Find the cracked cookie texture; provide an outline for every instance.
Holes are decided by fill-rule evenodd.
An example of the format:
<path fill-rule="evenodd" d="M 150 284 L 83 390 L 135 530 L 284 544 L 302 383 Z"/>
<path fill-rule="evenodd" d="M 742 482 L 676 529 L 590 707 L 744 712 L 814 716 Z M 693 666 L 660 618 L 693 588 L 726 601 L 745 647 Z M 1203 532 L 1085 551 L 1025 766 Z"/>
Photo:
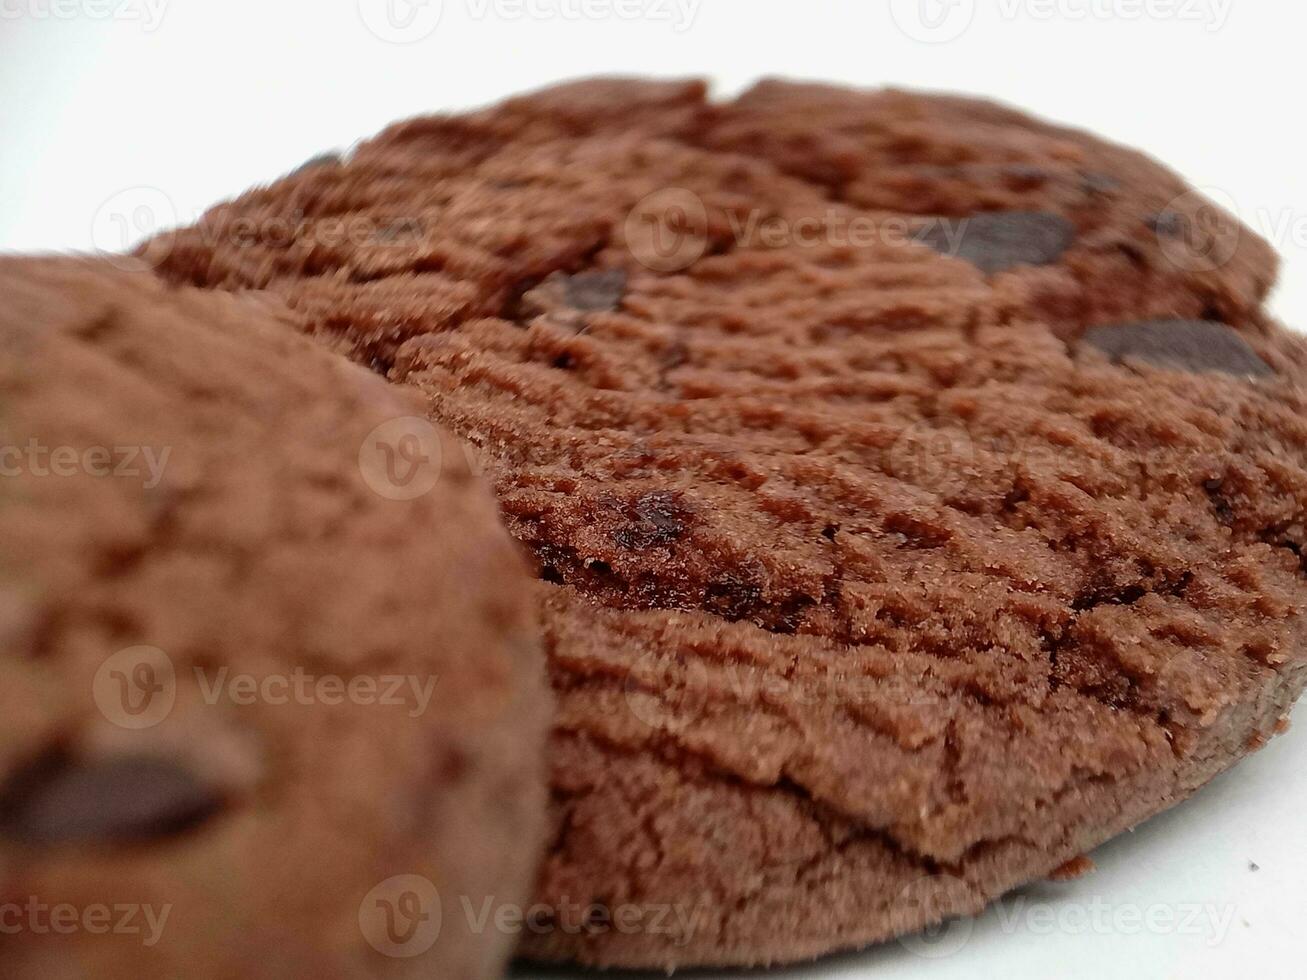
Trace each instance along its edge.
<path fill-rule="evenodd" d="M 858 947 L 968 913 L 1186 797 L 1277 731 L 1307 679 L 1302 642 L 1307 489 L 1306 347 L 1262 311 L 1277 271 L 1273 250 L 1144 155 L 982 101 L 766 81 L 729 102 L 708 101 L 701 83 L 600 80 L 560 86 L 479 112 L 401 122 L 339 159 L 251 191 L 140 251 L 169 281 L 277 298 L 305 332 L 424 397 L 430 417 L 453 429 L 494 484 L 508 527 L 539 563 L 537 594 L 558 708 L 551 743 L 552 835 L 536 899 L 548 913 L 525 934 L 524 956 L 623 968 L 772 964 Z"/>
<path fill-rule="evenodd" d="M 408 394 L 300 336 L 276 302 L 169 286 L 142 266 L 53 258 L 0 260 L 0 428 L 4 470 L 0 481 L 0 902 L 6 907 L 0 971 L 5 977 L 443 977 L 476 980 L 500 975 L 513 937 L 468 926 L 461 901 L 525 901 L 546 827 L 543 743 L 550 711 L 526 569 L 495 515 L 493 499 L 451 449 L 430 492 L 408 500 L 377 492 L 360 463 L 372 429 L 421 411 Z"/>

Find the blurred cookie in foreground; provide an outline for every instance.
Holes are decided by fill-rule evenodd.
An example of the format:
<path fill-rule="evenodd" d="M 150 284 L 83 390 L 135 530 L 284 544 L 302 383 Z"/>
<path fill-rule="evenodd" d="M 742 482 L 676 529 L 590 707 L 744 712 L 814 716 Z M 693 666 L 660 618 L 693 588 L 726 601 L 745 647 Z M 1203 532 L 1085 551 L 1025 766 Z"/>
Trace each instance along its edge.
<path fill-rule="evenodd" d="M 542 741 L 549 705 L 522 563 L 453 439 L 423 421 L 404 393 L 304 339 L 270 303 L 164 285 L 147 270 L 123 271 L 98 262 L 59 258 L 0 260 L 0 641 L 0 973 L 7 977 L 496 977 L 515 937 L 469 923 L 465 907 L 526 900 L 544 825 Z"/>

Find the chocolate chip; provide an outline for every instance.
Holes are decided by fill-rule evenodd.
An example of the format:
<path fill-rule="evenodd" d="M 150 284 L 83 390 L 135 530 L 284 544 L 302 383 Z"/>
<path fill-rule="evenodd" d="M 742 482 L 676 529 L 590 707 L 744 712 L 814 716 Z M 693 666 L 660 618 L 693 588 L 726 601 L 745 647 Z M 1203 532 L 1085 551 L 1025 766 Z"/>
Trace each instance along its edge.
<path fill-rule="evenodd" d="M 1041 266 L 1056 262 L 1076 238 L 1076 229 L 1070 221 L 1058 215 L 1046 212 L 1012 212 L 980 213 L 958 221 L 943 219 L 924 230 L 920 241 L 939 252 L 971 262 L 988 275 L 1023 265 Z"/>
<path fill-rule="evenodd" d="M 1015 164 L 1004 168 L 1003 175 L 1008 185 L 1015 190 L 1031 190 L 1047 183 L 1050 178 L 1049 173 L 1040 167 L 1026 164 Z"/>
<path fill-rule="evenodd" d="M 556 324 L 568 326 L 581 333 L 587 327 L 583 314 L 610 311 L 618 308 L 625 291 L 628 275 L 621 268 L 583 272 L 571 275 L 558 272 L 552 273 L 542 281 L 523 290 L 515 306 L 514 314 L 525 319 L 548 314 Z"/>
<path fill-rule="evenodd" d="M 158 757 L 123 757 L 99 760 L 74 760 L 60 754 L 45 757 L 11 779 L 0 794 L 0 836 L 32 844 L 52 844 L 141 841 L 169 837 L 194 827 L 222 808 L 222 798 L 181 764 Z"/>
<path fill-rule="evenodd" d="M 674 494 L 663 492 L 651 492 L 641 496 L 637 501 L 634 509 L 639 518 L 651 524 L 659 534 L 670 537 L 679 536 L 685 529 L 684 519 L 687 515 Z"/>
<path fill-rule="evenodd" d="M 286 176 L 294 176 L 310 170 L 326 166 L 335 166 L 344 162 L 344 156 L 338 151 L 329 151 L 317 155 L 307 160 L 291 171 Z"/>
<path fill-rule="evenodd" d="M 1213 478 L 1204 481 L 1203 487 L 1212 505 L 1215 515 L 1220 523 L 1229 526 L 1233 524 L 1236 515 L 1224 492 L 1224 478 Z"/>
<path fill-rule="evenodd" d="M 620 547 L 630 550 L 639 550 L 657 545 L 666 545 L 684 534 L 691 519 L 691 511 L 674 492 L 655 491 L 641 495 L 625 514 L 628 524 L 615 530 L 612 537 Z"/>
<path fill-rule="evenodd" d="M 1083 186 L 1088 193 L 1096 195 L 1110 195 L 1121 188 L 1121 182 L 1116 178 L 1110 175 L 1098 172 L 1086 172 L 1082 174 Z"/>
<path fill-rule="evenodd" d="M 580 273 L 567 277 L 564 282 L 564 300 L 573 308 L 586 312 L 612 311 L 618 308 L 626 287 L 627 275 L 622 268 Z"/>
<path fill-rule="evenodd" d="M 1186 229 L 1186 220 L 1183 215 L 1172 211 L 1165 211 L 1145 218 L 1145 223 L 1154 233 L 1167 237 L 1175 238 L 1183 235 Z"/>
<path fill-rule="evenodd" d="M 749 617 L 759 604 L 762 593 L 761 588 L 746 578 L 731 573 L 727 573 L 708 583 L 703 600 L 703 608 L 731 621 L 738 621 Z"/>
<path fill-rule="evenodd" d="M 670 343 L 662 350 L 661 365 L 667 371 L 673 370 L 687 363 L 690 358 L 690 347 L 682 341 L 677 340 Z"/>
<path fill-rule="evenodd" d="M 376 229 L 375 238 L 379 242 L 388 244 L 401 241 L 407 243 L 418 241 L 424 237 L 424 230 L 422 224 L 418 219 L 409 217 L 393 219 L 381 225 Z"/>
<path fill-rule="evenodd" d="M 1196 372 L 1220 372 L 1236 376 L 1267 377 L 1274 373 L 1238 333 L 1226 324 L 1202 320 L 1158 320 L 1090 328 L 1084 335 L 1084 342 L 1102 351 L 1117 363 L 1130 359 L 1169 369 Z"/>

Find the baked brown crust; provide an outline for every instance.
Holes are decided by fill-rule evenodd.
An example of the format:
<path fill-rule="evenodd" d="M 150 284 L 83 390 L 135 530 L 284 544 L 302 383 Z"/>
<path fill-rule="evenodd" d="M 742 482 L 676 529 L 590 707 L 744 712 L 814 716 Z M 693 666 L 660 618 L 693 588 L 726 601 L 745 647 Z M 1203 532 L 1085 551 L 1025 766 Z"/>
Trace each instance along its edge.
<path fill-rule="evenodd" d="M 1136 153 L 975 100 L 768 82 L 725 105 L 705 102 L 702 84 L 601 81 L 556 88 L 469 116 L 411 120 L 362 145 L 348 161 L 255 190 L 145 250 L 165 277 L 212 287 L 264 290 L 284 298 L 308 332 L 427 397 L 429 412 L 468 441 L 494 482 L 510 529 L 539 559 L 547 647 L 560 704 L 553 742 L 554 835 L 538 898 L 557 915 L 526 939 L 526 956 L 634 968 L 777 963 L 867 944 L 979 907 L 1183 798 L 1271 733 L 1307 681 L 1300 638 L 1307 473 L 1303 346 L 1262 313 L 1277 261 L 1266 243 L 1226 219 L 1205 239 L 1186 237 L 1210 210 L 1172 174 Z M 1180 364 L 1196 333 L 1223 337 L 1234 362 Z M 344 219 L 386 232 L 341 245 L 324 228 Z M 273 244 L 264 231 L 298 214 L 297 234 Z M 625 931 L 604 920 L 617 909 L 643 911 Z M 600 910 L 567 922 L 578 902 Z"/>
<path fill-rule="evenodd" d="M 299 336 L 278 303 L 166 286 L 145 268 L 122 272 L 105 263 L 67 259 L 0 260 L 0 420 L 5 469 L 0 486 L 0 900 L 6 911 L 0 970 L 7 977 L 499 976 L 510 937 L 469 931 L 457 897 L 525 900 L 545 824 L 542 743 L 549 710 L 536 630 L 520 556 L 497 522 L 492 499 L 450 446 L 435 485 L 415 499 L 391 499 L 368 482 L 361 460 L 370 430 L 416 411 L 406 394 Z M 443 905 L 416 891 L 440 933 L 414 932 L 415 944 L 388 944 L 375 919 L 398 874 L 431 881 Z M 49 915 L 71 909 L 73 928 L 51 929 Z M 118 690 L 144 669 L 150 683 Z"/>

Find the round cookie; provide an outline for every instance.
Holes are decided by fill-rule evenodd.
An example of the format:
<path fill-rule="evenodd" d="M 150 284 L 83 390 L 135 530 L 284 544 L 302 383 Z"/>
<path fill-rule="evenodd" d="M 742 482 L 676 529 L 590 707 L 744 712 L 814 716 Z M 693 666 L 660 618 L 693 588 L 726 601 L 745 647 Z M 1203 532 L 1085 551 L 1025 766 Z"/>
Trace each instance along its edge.
<path fill-rule="evenodd" d="M 0 261 L 0 539 L 0 909 L 0 973 L 7 977 L 373 977 L 498 977 L 514 937 L 469 923 L 462 902 L 526 900 L 545 824 L 542 743 L 549 712 L 536 626 L 521 560 L 453 440 L 419 419 L 404 393 L 302 338 L 268 301 L 166 286 L 149 272 L 66 258 Z"/>
<path fill-rule="evenodd" d="M 1307 679 L 1302 643 L 1307 446 L 1304 347 L 1262 311 L 1277 266 L 1271 249 L 1142 155 L 998 107 L 955 98 L 766 83 L 725 105 L 705 103 L 702 84 L 599 81 L 550 90 L 471 115 L 414 120 L 391 128 L 344 160 L 250 192 L 143 251 L 165 277 L 215 288 L 260 289 L 282 298 L 307 332 L 427 397 L 430 414 L 477 446 L 512 531 L 538 558 L 550 669 L 560 703 L 552 741 L 553 833 L 526 955 L 625 968 L 769 964 L 872 943 L 979 908 L 1183 798 L 1276 732 Z"/>

